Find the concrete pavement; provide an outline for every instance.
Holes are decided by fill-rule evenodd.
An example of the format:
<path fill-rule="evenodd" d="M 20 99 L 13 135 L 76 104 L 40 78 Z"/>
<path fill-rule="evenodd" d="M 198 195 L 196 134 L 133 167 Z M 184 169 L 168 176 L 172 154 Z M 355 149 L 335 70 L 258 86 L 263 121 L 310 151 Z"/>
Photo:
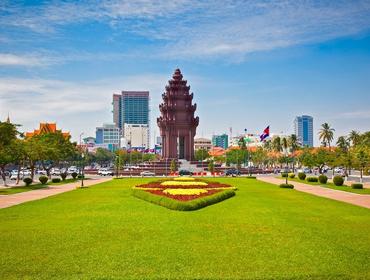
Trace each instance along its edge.
<path fill-rule="evenodd" d="M 359 194 L 343 191 L 335 190 L 318 186 L 315 186 L 297 182 L 293 181 L 292 184 L 294 185 L 294 189 L 300 191 L 314 195 L 331 199 L 344 202 L 363 207 L 370 209 L 370 195 L 363 194 Z M 280 185 L 281 183 L 285 183 L 285 179 L 276 178 L 271 176 L 258 176 L 257 179 L 265 182 Z"/>
<path fill-rule="evenodd" d="M 80 186 L 80 181 L 61 185 L 53 185 L 46 188 L 19 193 L 8 195 L 0 195 L 0 209 L 9 207 L 30 201 L 42 199 L 51 196 L 70 191 L 76 189 L 76 187 Z M 107 178 L 102 178 L 85 180 L 84 183 L 85 186 L 89 186 L 97 184 L 108 181 L 112 179 L 111 177 Z"/>

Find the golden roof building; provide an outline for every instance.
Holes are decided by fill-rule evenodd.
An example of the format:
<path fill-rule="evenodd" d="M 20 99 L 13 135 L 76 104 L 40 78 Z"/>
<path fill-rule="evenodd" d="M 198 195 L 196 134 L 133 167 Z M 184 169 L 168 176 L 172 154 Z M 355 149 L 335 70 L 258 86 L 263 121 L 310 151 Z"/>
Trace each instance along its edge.
<path fill-rule="evenodd" d="M 35 136 L 36 135 L 44 134 L 49 133 L 58 133 L 56 132 L 62 133 L 65 138 L 70 137 L 70 133 L 68 132 L 62 132 L 61 130 L 57 130 L 57 128 L 56 123 L 40 123 L 39 129 L 36 129 L 32 132 L 26 132 L 26 138 Z"/>

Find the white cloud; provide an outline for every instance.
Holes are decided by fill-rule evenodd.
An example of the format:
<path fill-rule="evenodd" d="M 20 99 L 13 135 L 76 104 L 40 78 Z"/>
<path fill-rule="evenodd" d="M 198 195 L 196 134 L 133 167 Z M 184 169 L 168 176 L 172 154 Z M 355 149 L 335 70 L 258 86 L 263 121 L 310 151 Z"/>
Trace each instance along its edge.
<path fill-rule="evenodd" d="M 112 94 L 120 92 L 122 90 L 149 90 L 151 95 L 152 101 L 151 106 L 153 111 L 152 116 L 153 121 L 157 115 L 157 106 L 167 80 L 167 75 L 149 74 L 143 75 L 120 77 L 96 81 L 80 82 L 69 82 L 57 80 L 39 79 L 0 78 L 0 118 L 5 118 L 9 112 L 13 121 L 22 124 L 22 130 L 26 131 L 35 129 L 40 121 L 58 122 L 59 126 L 65 130 L 70 130 L 75 139 L 82 130 L 87 134 L 94 135 L 95 127 L 103 123 L 112 121 L 111 107 Z"/>
<path fill-rule="evenodd" d="M 158 41 L 159 45 L 157 56 L 186 57 L 244 56 L 250 53 L 287 47 L 300 44 L 313 43 L 355 34 L 368 29 L 370 25 L 370 4 L 369 0 L 349 1 L 330 1 L 326 2 L 308 1 L 234 1 L 230 0 L 216 1 L 205 1 L 189 0 L 167 1 L 163 0 L 153 1 L 147 0 L 131 1 L 108 0 L 104 1 L 57 2 L 31 7 L 24 7 L 20 5 L 3 5 L 2 10 L 8 14 L 0 19 L 0 25 L 27 28 L 37 32 L 53 32 L 57 29 L 69 24 L 77 24 L 89 22 L 99 22 L 108 24 L 118 32 L 138 34 Z"/>
<path fill-rule="evenodd" d="M 51 61 L 49 58 L 32 55 L 19 55 L 7 53 L 0 53 L 0 65 L 7 66 L 26 66 L 30 67 L 37 66 L 43 66 L 51 63 Z"/>

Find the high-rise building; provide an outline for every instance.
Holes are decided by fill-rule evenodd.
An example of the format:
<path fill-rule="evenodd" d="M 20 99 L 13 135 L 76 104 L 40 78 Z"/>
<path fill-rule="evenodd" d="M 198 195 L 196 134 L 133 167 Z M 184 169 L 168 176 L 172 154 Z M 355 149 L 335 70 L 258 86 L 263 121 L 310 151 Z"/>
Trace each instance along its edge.
<path fill-rule="evenodd" d="M 122 91 L 121 94 L 113 94 L 113 122 L 124 132 L 124 124 L 149 124 L 149 91 Z"/>
<path fill-rule="evenodd" d="M 213 135 L 212 140 L 212 145 L 215 147 L 220 147 L 224 149 L 227 149 L 228 147 L 228 136 L 227 134 L 223 134 L 221 135 Z"/>
<path fill-rule="evenodd" d="M 103 124 L 103 126 L 101 127 L 97 127 L 96 130 L 96 144 L 104 146 L 108 149 L 113 150 L 119 147 L 120 143 L 120 129 L 114 124 Z"/>
<path fill-rule="evenodd" d="M 127 148 L 133 148 L 148 149 L 149 147 L 149 125 L 147 124 L 124 124 L 124 131 L 125 139 L 127 144 Z"/>
<path fill-rule="evenodd" d="M 294 121 L 294 125 L 295 135 L 296 135 L 298 140 L 301 144 L 302 146 L 306 146 L 313 147 L 313 119 L 311 116 L 303 115 L 301 116 L 297 116 Z"/>

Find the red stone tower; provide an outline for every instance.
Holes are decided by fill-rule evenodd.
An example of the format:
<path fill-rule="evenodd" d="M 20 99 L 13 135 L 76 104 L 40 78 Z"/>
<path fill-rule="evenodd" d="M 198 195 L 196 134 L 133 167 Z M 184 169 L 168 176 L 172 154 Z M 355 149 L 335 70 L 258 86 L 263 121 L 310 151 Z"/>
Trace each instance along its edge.
<path fill-rule="evenodd" d="M 196 128 L 199 123 L 199 117 L 194 118 L 194 113 L 196 109 L 196 104 L 192 104 L 193 93 L 189 94 L 190 86 L 187 86 L 187 81 L 182 79 L 183 77 L 180 70 L 176 69 L 171 80 L 169 80 L 168 84 L 165 88 L 165 93 L 162 93 L 163 103 L 159 105 L 161 116 L 157 119 L 157 123 L 160 129 L 160 133 L 162 138 L 162 154 L 164 158 L 176 158 L 189 160 L 193 160 L 194 156 L 194 137 L 196 133 Z"/>

